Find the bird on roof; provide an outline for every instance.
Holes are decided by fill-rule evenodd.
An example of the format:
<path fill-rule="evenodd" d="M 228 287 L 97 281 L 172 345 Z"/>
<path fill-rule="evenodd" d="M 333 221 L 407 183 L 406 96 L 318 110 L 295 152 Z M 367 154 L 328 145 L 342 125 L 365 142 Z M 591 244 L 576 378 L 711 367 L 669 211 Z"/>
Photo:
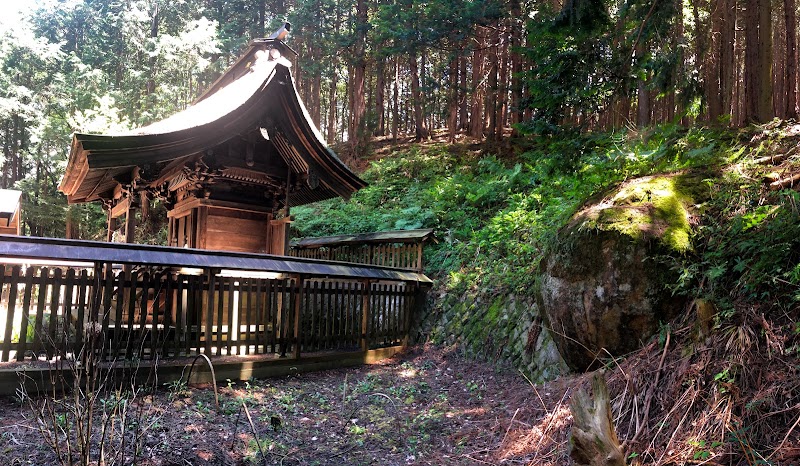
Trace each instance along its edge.
<path fill-rule="evenodd" d="M 278 30 L 268 37 L 268 39 L 275 40 L 283 40 L 287 37 L 290 30 L 291 26 L 289 22 L 285 22 Z"/>

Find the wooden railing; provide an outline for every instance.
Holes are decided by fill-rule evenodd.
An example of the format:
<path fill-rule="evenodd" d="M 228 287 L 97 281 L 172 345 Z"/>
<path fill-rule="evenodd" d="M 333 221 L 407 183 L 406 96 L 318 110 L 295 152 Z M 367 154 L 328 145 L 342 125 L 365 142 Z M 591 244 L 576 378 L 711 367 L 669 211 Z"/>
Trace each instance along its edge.
<path fill-rule="evenodd" d="M 33 258 L 3 258 L 3 251 L 14 250 L 7 237 L 0 241 L 0 362 L 30 358 L 78 357 L 89 349 L 106 360 L 167 358 L 203 354 L 214 356 L 259 354 L 300 358 L 303 352 L 365 350 L 406 343 L 413 308 L 419 303 L 420 291 L 429 281 L 424 276 L 374 267 L 359 267 L 300 259 L 126 245 L 117 245 L 113 251 L 83 242 L 59 241 L 77 246 L 80 261 L 94 256 L 92 262 L 65 263 L 69 251 L 53 252 L 53 240 L 44 240 L 39 251 L 28 237 L 24 252 Z M 128 254 L 130 260 L 119 260 L 119 249 Z M 52 261 L 42 266 L 42 259 Z"/>
<path fill-rule="evenodd" d="M 414 230 L 392 231 L 351 235 L 346 235 L 312 238 L 305 239 L 290 243 L 289 256 L 313 259 L 339 261 L 390 267 L 423 273 L 423 247 L 425 243 L 433 238 L 433 230 L 425 230 Z"/>
<path fill-rule="evenodd" d="M 393 267 L 409 270 L 422 271 L 422 244 L 399 244 L 374 244 L 329 246 L 316 248 L 290 249 L 290 256 L 314 259 L 339 261 Z"/>

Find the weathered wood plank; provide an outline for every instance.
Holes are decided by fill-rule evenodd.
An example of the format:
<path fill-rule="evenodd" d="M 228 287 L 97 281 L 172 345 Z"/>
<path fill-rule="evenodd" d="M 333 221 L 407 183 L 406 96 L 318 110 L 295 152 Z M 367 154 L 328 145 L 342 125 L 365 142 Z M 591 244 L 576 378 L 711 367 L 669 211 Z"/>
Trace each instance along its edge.
<path fill-rule="evenodd" d="M 78 307 L 76 323 L 76 330 L 75 345 L 73 349 L 74 353 L 78 355 L 84 344 L 85 327 L 86 323 L 87 308 L 90 299 L 92 299 L 90 294 L 92 279 L 90 282 L 88 270 L 85 269 L 81 271 L 78 286 Z"/>
<path fill-rule="evenodd" d="M 47 279 L 49 274 L 49 269 L 46 268 L 28 267 L 26 271 L 24 290 L 24 295 L 22 303 L 22 309 L 21 326 L 16 357 L 16 361 L 23 361 L 27 348 L 27 334 L 30 315 L 30 309 L 33 287 L 34 289 L 34 277 L 37 271 L 46 275 L 43 277 L 38 277 L 40 301 L 42 296 L 46 296 L 47 283 Z M 34 330 L 34 336 L 36 335 Z"/>
<path fill-rule="evenodd" d="M 133 358 L 134 331 L 136 306 L 137 300 L 137 291 L 139 288 L 139 271 L 134 270 L 130 273 L 128 291 L 127 329 L 125 336 L 125 354 L 126 358 Z"/>
<path fill-rule="evenodd" d="M 177 330 L 174 326 L 173 316 L 174 308 L 176 283 L 172 273 L 168 272 L 164 276 L 165 283 L 163 288 L 164 296 L 163 333 L 161 336 L 161 348 L 165 357 L 169 357 L 178 348 L 175 340 L 177 336 Z"/>
<path fill-rule="evenodd" d="M 16 304 L 20 274 L 20 266 L 15 264 L 12 268 L 10 277 L 8 278 L 9 290 L 8 309 L 6 319 L 6 325 L 2 347 L 2 355 L 0 359 L 3 363 L 10 360 L 11 342 L 13 332 L 14 318 L 16 310 Z"/>
<path fill-rule="evenodd" d="M 225 309 L 224 294 L 227 284 L 231 279 L 221 278 L 218 280 L 219 284 L 219 289 L 217 315 L 216 338 L 214 344 L 217 355 L 221 355 L 224 344 L 223 337 L 224 325 L 224 313 Z"/>
<path fill-rule="evenodd" d="M 308 346 L 309 346 L 309 351 L 319 350 L 319 346 L 321 322 L 321 305 L 319 301 L 319 281 L 312 281 L 307 284 L 310 286 L 307 295 L 308 308 L 311 314 L 311 326 L 310 326 Z"/>
<path fill-rule="evenodd" d="M 116 293 L 116 298 L 114 320 L 114 329 L 113 336 L 115 340 L 111 342 L 113 345 L 113 350 L 112 357 L 115 359 L 123 356 L 122 351 L 122 342 L 125 338 L 125 334 L 129 332 L 129 329 L 124 329 L 122 324 L 123 320 L 123 314 L 125 298 L 126 281 L 126 277 L 130 275 L 130 272 L 121 272 L 118 278 L 118 283 Z"/>
<path fill-rule="evenodd" d="M 268 316 L 265 312 L 264 305 L 264 296 L 261 288 L 266 284 L 264 280 L 254 279 L 251 285 L 251 298 L 254 297 L 255 303 L 255 341 L 254 354 L 262 354 L 267 352 L 266 332 L 268 331 Z"/>
<path fill-rule="evenodd" d="M 153 274 L 151 283 L 153 291 L 152 300 L 152 305 L 148 310 L 150 313 L 149 342 L 150 348 L 149 359 L 156 359 L 160 344 L 158 324 L 160 318 L 160 306 L 161 294 L 163 290 L 164 280 L 163 274 Z"/>
<path fill-rule="evenodd" d="M 214 364 L 216 380 L 247 380 L 255 378 L 279 377 L 301 373 L 377 363 L 402 351 L 401 346 L 371 350 L 365 353 L 359 351 L 305 356 L 299 361 L 288 359 L 271 359 L 231 361 L 219 362 Z M 28 369 L 25 384 L 25 389 L 28 394 L 42 393 L 50 390 L 48 369 Z M 167 383 L 180 380 L 186 377 L 185 364 L 166 360 L 159 362 L 159 383 Z M 13 396 L 20 387 L 20 381 L 13 369 L 0 369 L 0 396 Z M 197 366 L 190 383 L 208 383 L 212 381 L 210 372 L 201 366 Z M 119 367 L 114 369 L 110 377 L 118 380 L 128 376 L 129 367 Z M 138 370 L 136 383 L 143 384 L 148 382 L 147 378 L 152 372 L 148 370 Z M 64 374 L 67 383 L 72 384 L 72 374 L 68 372 Z"/>
<path fill-rule="evenodd" d="M 212 273 L 207 273 L 208 282 L 207 297 L 206 316 L 204 324 L 204 354 L 211 356 L 212 352 L 212 341 L 213 323 L 215 303 L 216 276 Z"/>
<path fill-rule="evenodd" d="M 75 268 L 69 268 L 66 273 L 65 280 L 64 297 L 62 311 L 62 317 L 64 332 L 64 338 L 63 345 L 60 350 L 65 354 L 69 351 L 69 345 L 73 335 L 71 330 L 73 326 L 72 314 L 76 272 Z"/>
<path fill-rule="evenodd" d="M 115 275 L 110 267 L 105 269 L 105 277 L 102 293 L 102 300 L 96 311 L 96 321 L 101 323 L 99 343 L 101 341 L 101 346 L 95 349 L 101 350 L 101 353 L 97 356 L 101 359 L 111 355 L 112 349 L 107 340 L 109 333 L 110 315 L 111 313 L 113 292 L 115 287 Z"/>
<path fill-rule="evenodd" d="M 227 322 L 226 351 L 228 355 L 234 354 L 236 348 L 233 345 L 234 336 L 236 335 L 234 327 L 234 322 L 235 302 L 237 301 L 235 293 L 236 287 L 236 279 L 232 278 L 228 278 L 228 304 L 227 309 L 228 313 L 227 318 Z"/>
<path fill-rule="evenodd" d="M 188 298 L 188 281 L 191 277 L 180 275 L 176 275 L 175 280 L 175 324 L 173 346 L 175 355 L 178 356 L 186 355 L 186 343 L 188 339 L 188 333 L 185 313 L 186 311 L 186 301 Z"/>
<path fill-rule="evenodd" d="M 45 347 L 46 334 L 44 331 L 44 324 L 43 322 L 47 296 L 47 280 L 49 277 L 49 269 L 43 267 L 40 272 L 39 292 L 37 300 L 36 313 L 33 324 L 33 341 L 31 347 L 31 351 L 38 356 Z M 23 309 L 29 306 L 23 303 Z M 30 320 L 25 318 L 23 313 L 23 320 Z M 25 334 L 27 334 L 27 328 L 25 328 Z M 27 325 L 24 321 L 22 325 Z M 20 335 L 23 335 L 22 330 Z"/>
<path fill-rule="evenodd" d="M 196 355 L 202 352 L 201 344 L 202 318 L 204 311 L 202 304 L 204 276 L 189 276 L 189 286 L 186 315 L 188 327 L 190 331 L 190 335 L 186 338 L 186 355 L 192 354 L 192 348 L 196 349 Z"/>
<path fill-rule="evenodd" d="M 145 359 L 145 349 L 147 337 L 148 296 L 151 283 L 155 280 L 151 280 L 151 275 L 149 271 L 145 271 L 142 276 L 141 288 L 140 305 L 139 326 L 137 334 L 138 338 L 135 340 L 138 353 L 140 359 Z"/>
<path fill-rule="evenodd" d="M 304 292 L 304 277 L 300 274 L 295 280 L 295 286 L 292 288 L 295 295 L 292 301 L 294 305 L 293 320 L 294 327 L 293 336 L 293 359 L 298 360 L 300 359 L 301 352 L 300 337 L 300 325 L 302 314 L 302 304 Z"/>
<path fill-rule="evenodd" d="M 60 341 L 60 335 L 56 334 L 58 323 L 58 311 L 60 307 L 61 294 L 63 289 L 63 278 L 62 280 L 63 270 L 60 268 L 55 268 L 52 278 L 49 278 L 49 271 L 42 277 L 49 280 L 50 301 L 49 310 L 49 317 L 47 335 L 45 343 L 46 355 L 50 358 L 58 354 L 57 351 Z M 39 292 L 46 293 L 48 289 L 46 283 L 45 286 L 40 285 Z"/>

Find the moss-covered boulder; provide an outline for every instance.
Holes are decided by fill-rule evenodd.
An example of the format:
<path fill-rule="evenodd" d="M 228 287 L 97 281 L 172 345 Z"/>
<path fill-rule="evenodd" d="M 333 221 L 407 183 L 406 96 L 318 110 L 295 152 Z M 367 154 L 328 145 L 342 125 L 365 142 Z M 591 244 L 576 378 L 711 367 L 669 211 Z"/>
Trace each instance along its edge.
<path fill-rule="evenodd" d="M 592 202 L 574 216 L 568 225 L 561 230 L 556 246 L 544 259 L 540 290 L 541 305 L 560 352 L 572 370 L 583 371 L 596 366 L 600 360 L 623 355 L 637 349 L 658 330 L 659 324 L 667 322 L 682 309 L 683 298 L 674 296 L 667 287 L 677 279 L 664 258 L 685 253 L 690 250 L 695 206 L 707 196 L 706 177 L 696 173 L 681 173 L 636 179 L 625 183 L 598 201 Z"/>

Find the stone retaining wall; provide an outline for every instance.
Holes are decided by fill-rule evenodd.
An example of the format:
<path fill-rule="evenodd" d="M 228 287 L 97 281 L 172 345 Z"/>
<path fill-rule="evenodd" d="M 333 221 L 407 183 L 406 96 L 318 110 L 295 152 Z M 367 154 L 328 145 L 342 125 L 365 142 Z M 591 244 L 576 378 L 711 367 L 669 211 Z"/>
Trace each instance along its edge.
<path fill-rule="evenodd" d="M 485 360 L 502 362 L 520 370 L 535 383 L 553 379 L 568 371 L 567 367 L 557 349 L 549 331 L 543 325 L 539 310 L 534 298 L 509 295 L 490 298 L 478 295 L 457 296 L 434 292 L 430 293 L 426 307 L 414 320 L 419 325 L 411 332 L 420 342 L 429 341 L 435 344 L 446 345 L 457 344 L 466 354 Z"/>

